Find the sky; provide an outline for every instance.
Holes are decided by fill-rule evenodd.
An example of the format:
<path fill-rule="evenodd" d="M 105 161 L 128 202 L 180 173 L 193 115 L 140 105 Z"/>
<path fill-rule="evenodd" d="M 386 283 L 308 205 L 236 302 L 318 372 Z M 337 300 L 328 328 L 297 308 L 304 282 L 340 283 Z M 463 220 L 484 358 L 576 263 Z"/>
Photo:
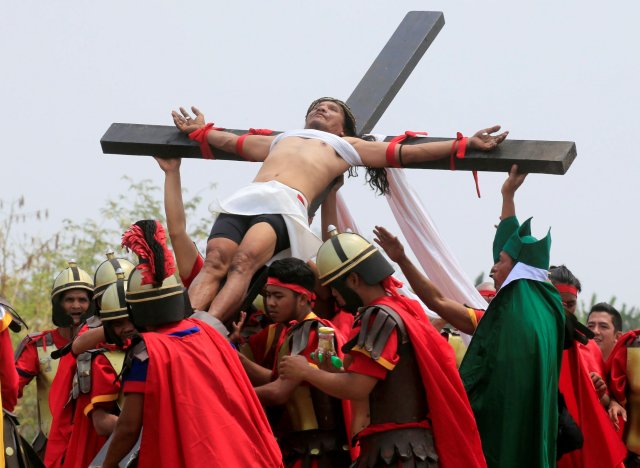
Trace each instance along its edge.
<path fill-rule="evenodd" d="M 433 136 L 454 136 L 457 130 L 467 134 L 497 123 L 510 131 L 510 138 L 576 141 L 578 157 L 565 176 L 531 174 L 515 198 L 520 219 L 533 216 L 533 235 L 543 236 L 551 226 L 553 264 L 566 264 L 582 282 L 584 301 L 595 292 L 602 301 L 616 295 L 618 304 L 640 305 L 639 219 L 638 215 L 640 160 L 636 155 L 640 65 L 639 2 L 543 1 L 438 1 L 326 0 L 322 2 L 272 1 L 213 2 L 209 1 L 25 1 L 4 3 L 0 17 L 2 178 L 0 196 L 6 203 L 24 194 L 29 208 L 50 210 L 49 221 L 26 225 L 35 235 L 59 231 L 62 219 L 98 218 L 96 210 L 108 199 L 129 189 L 122 176 L 163 182 L 163 175 L 151 157 L 102 155 L 99 140 L 112 122 L 172 125 L 170 110 L 196 104 L 210 121 L 227 128 L 268 128 L 284 130 L 301 127 L 307 105 L 319 95 L 347 98 L 409 10 L 444 11 L 445 26 L 373 131 L 393 136 L 408 129 L 427 131 Z M 481 200 L 477 198 L 470 173 L 412 170 L 408 176 L 446 241 L 471 279 L 491 268 L 491 242 L 500 211 L 500 188 L 506 174 L 480 173 Z M 182 165 L 183 184 L 192 194 L 216 182 L 216 194 L 223 197 L 251 180 L 259 167 L 254 163 L 185 160 Z M 385 200 L 364 187 L 362 177 L 348 180 L 342 190 L 365 235 L 378 223 L 399 232 Z M 197 216 L 208 217 L 208 201 L 200 209 Z"/>

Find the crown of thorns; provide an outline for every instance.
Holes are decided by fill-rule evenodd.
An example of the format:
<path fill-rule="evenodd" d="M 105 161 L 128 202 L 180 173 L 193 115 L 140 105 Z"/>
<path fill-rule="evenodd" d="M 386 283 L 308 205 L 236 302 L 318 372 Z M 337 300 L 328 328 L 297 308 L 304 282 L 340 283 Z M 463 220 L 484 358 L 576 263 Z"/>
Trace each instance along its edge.
<path fill-rule="evenodd" d="M 349 136 L 356 136 L 356 119 L 353 113 L 349 107 L 346 103 L 338 99 L 330 97 L 322 97 L 312 102 L 307 111 L 305 117 L 316 107 L 319 103 L 328 101 L 333 102 L 337 104 L 343 109 L 345 117 L 344 127 L 345 133 Z"/>

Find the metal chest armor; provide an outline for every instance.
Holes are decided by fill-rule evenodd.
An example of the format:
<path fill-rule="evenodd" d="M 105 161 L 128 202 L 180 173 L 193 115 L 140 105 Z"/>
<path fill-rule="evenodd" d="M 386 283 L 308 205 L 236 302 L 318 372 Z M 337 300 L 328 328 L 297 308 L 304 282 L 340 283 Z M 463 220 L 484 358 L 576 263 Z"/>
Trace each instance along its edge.
<path fill-rule="evenodd" d="M 49 406 L 49 394 L 52 382 L 57 372 L 59 360 L 51 358 L 50 353 L 58 349 L 54 343 L 53 336 L 49 331 L 36 340 L 36 348 L 38 356 L 40 368 L 40 372 L 36 377 L 38 413 L 38 422 L 41 432 L 48 438 L 52 420 L 52 416 Z"/>
<path fill-rule="evenodd" d="M 121 374 L 124 365 L 126 353 L 121 350 L 108 350 L 101 348 L 102 349 L 91 350 L 80 354 L 76 359 L 77 365 L 77 369 L 73 379 L 71 395 L 75 401 L 81 393 L 86 394 L 91 391 L 92 365 L 92 361 L 97 355 L 102 354 L 106 357 L 117 375 Z M 118 398 L 118 405 L 121 409 L 124 396 L 121 391 Z"/>
<path fill-rule="evenodd" d="M 398 340 L 397 354 L 400 358 L 393 371 L 389 372 L 384 380 L 379 380 L 373 389 L 369 397 L 370 417 L 371 424 L 420 422 L 426 419 L 428 411 L 424 386 L 413 348 L 410 342 L 402 319 L 395 311 L 388 307 L 380 305 L 365 308 L 356 319 L 356 324 L 360 323 L 361 327 L 358 335 L 343 347 L 345 354 L 354 348 L 366 351 L 375 360 L 380 359 L 383 350 L 393 330 L 397 330 Z"/>

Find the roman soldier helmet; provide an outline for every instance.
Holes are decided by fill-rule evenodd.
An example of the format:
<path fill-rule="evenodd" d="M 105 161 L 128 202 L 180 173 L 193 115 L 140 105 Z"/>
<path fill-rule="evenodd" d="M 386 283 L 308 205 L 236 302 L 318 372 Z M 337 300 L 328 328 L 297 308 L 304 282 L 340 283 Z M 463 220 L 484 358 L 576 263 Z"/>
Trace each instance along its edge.
<path fill-rule="evenodd" d="M 103 293 L 101 301 L 101 307 L 98 312 L 98 315 L 101 320 L 104 330 L 106 341 L 109 343 L 113 343 L 119 346 L 123 346 L 124 342 L 113 331 L 111 327 L 111 322 L 124 318 L 129 318 L 129 308 L 126 299 L 127 280 L 125 278 L 125 272 L 120 268 L 115 271 L 116 281 L 107 286 Z"/>
<path fill-rule="evenodd" d="M 376 285 L 395 272 L 393 268 L 380 251 L 363 237 L 353 232 L 338 233 L 337 229 L 333 226 L 329 226 L 331 238 L 322 245 L 318 252 L 316 262 L 319 272 L 321 285 L 335 288 L 342 296 L 346 304 L 343 308 L 354 313 L 358 308 L 364 305 L 361 298 L 351 289 L 347 287 L 345 281 L 349 274 L 353 272 L 357 273 L 367 285 Z"/>
<path fill-rule="evenodd" d="M 5 313 L 8 314 L 11 319 L 7 327 L 12 331 L 16 333 L 20 332 L 23 327 L 28 329 L 28 327 L 24 321 L 17 312 L 11 303 L 4 297 L 0 295 L 0 321 L 4 320 Z"/>
<path fill-rule="evenodd" d="M 123 234 L 122 245 L 128 248 L 138 256 L 139 263 L 128 278 L 127 287 L 125 298 L 129 306 L 129 316 L 136 328 L 143 329 L 147 326 L 155 326 L 175 322 L 185 318 L 185 302 L 183 294 L 183 286 L 174 275 L 176 269 L 173 255 L 166 245 L 166 233 L 160 222 L 153 220 L 143 220 L 135 223 Z"/>
<path fill-rule="evenodd" d="M 96 270 L 94 276 L 94 300 L 98 300 L 104 293 L 108 286 L 112 284 L 116 281 L 117 277 L 116 273 L 118 269 L 122 270 L 125 280 L 129 276 L 135 267 L 133 263 L 124 258 L 116 258 L 113 250 L 108 250 L 106 254 L 107 259 L 100 264 Z"/>
<path fill-rule="evenodd" d="M 73 325 L 73 320 L 64 310 L 61 303 L 63 293 L 70 290 L 78 289 L 87 290 L 91 302 L 94 289 L 94 284 L 90 275 L 85 271 L 79 268 L 75 260 L 68 261 L 68 267 L 58 274 L 54 281 L 51 293 L 52 313 L 52 320 L 55 325 L 59 327 L 68 327 Z M 89 308 L 81 318 L 84 322 L 89 317 L 94 314 L 95 310 L 92 301 Z"/>

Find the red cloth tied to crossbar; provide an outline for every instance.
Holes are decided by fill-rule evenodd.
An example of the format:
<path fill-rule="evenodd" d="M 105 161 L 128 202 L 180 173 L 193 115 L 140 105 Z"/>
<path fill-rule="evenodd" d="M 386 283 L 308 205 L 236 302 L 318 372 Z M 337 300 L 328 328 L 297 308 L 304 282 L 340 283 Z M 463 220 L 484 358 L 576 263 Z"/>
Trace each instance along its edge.
<path fill-rule="evenodd" d="M 396 145 L 410 138 L 414 138 L 420 135 L 426 136 L 429 134 L 426 132 L 422 132 L 408 131 L 407 129 L 404 133 L 393 138 L 389 143 L 386 150 L 386 159 L 389 166 L 394 168 L 398 168 L 403 167 L 401 163 L 395 155 L 395 149 Z"/>
<path fill-rule="evenodd" d="M 450 170 L 454 171 L 456 170 L 455 163 L 456 158 L 459 159 L 464 159 L 465 157 L 468 140 L 468 137 L 464 137 L 461 132 L 457 132 L 456 141 L 455 139 L 452 143 L 450 155 Z M 482 197 L 481 196 L 477 171 L 472 171 L 478 198 Z"/>
<path fill-rule="evenodd" d="M 209 144 L 207 138 L 209 131 L 214 130 L 226 130 L 221 127 L 215 127 L 213 123 L 208 123 L 203 127 L 190 133 L 188 136 L 190 139 L 200 143 L 201 156 L 205 159 L 216 159 L 210 145 Z"/>

